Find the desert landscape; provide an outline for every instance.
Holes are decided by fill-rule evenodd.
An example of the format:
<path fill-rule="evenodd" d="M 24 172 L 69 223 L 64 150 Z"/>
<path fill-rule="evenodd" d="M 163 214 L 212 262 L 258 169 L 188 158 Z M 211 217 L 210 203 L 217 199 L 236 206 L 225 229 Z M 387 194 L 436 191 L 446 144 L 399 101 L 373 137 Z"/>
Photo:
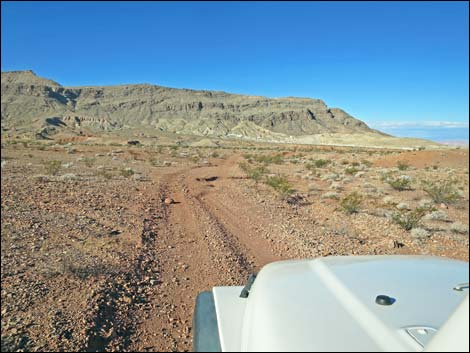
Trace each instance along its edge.
<path fill-rule="evenodd" d="M 183 1 L 2 1 L 1 6 L 1 270 L 1 352 L 362 351 L 468 351 L 469 187 L 469 2 L 407 2 L 281 1 L 277 2 Z"/>
<path fill-rule="evenodd" d="M 389 136 L 318 100 L 290 98 L 278 100 L 205 91 L 176 90 L 147 85 L 134 85 L 110 87 L 65 88 L 30 71 L 2 73 L 1 212 L 2 351 L 190 351 L 192 344 L 192 317 L 196 295 L 215 286 L 241 285 L 264 265 L 274 261 L 339 255 L 414 254 L 442 256 L 468 261 L 469 161 L 468 148 L 444 146 L 430 141 Z"/>
<path fill-rule="evenodd" d="M 273 144 L 179 136 L 127 140 L 119 137 L 71 137 L 53 140 L 34 140 L 5 134 L 2 138 L 1 211 L 2 351 L 118 351 L 191 350 L 192 307 L 197 293 L 217 285 L 242 285 L 251 274 L 271 261 L 334 255 L 373 254 L 421 254 L 443 256 L 468 261 L 468 222 L 469 200 L 468 149 L 406 150 Z"/>

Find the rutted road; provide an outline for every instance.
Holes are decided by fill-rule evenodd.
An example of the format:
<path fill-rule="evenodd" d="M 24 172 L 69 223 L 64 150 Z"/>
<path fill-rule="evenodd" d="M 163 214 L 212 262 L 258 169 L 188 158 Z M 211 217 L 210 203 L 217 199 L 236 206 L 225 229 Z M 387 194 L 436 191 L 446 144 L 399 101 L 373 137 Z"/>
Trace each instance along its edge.
<path fill-rule="evenodd" d="M 258 271 L 264 264 L 280 259 L 274 252 L 269 242 L 262 238 L 257 238 L 252 226 L 261 224 L 264 220 L 255 219 L 256 215 L 246 211 L 250 206 L 243 197 L 232 190 L 240 175 L 237 166 L 238 157 L 234 156 L 219 165 L 187 169 L 163 176 L 160 180 L 161 186 L 160 190 L 163 196 L 174 200 L 173 204 L 162 206 L 167 208 L 164 219 L 158 224 L 155 245 L 160 271 L 158 294 L 155 298 L 149 298 L 151 310 L 137 324 L 130 348 L 137 350 L 190 350 L 192 342 L 191 323 L 196 294 L 201 291 L 208 290 L 217 285 L 243 285 L 251 272 Z"/>

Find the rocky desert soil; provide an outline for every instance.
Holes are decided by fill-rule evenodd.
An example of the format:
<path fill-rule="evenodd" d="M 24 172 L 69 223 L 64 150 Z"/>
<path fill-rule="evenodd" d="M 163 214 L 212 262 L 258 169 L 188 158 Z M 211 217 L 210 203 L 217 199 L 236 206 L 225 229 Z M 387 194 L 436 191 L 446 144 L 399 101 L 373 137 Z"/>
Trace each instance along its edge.
<path fill-rule="evenodd" d="M 178 144 L 160 145 L 148 143 L 136 145 L 82 141 L 45 142 L 2 139 L 1 194 L 1 351 L 189 351 L 192 344 L 192 314 L 197 293 L 220 285 L 243 285 L 250 274 L 271 261 L 322 256 L 368 254 L 420 254 L 444 256 L 468 262 L 468 224 L 469 198 L 468 149 L 407 151 L 273 145 L 192 147 Z M 425 181 L 441 191 L 443 199 L 436 199 L 426 190 Z M 355 191 L 360 199 L 353 210 L 344 200 Z M 411 220 L 411 227 L 403 226 L 403 219 Z"/>

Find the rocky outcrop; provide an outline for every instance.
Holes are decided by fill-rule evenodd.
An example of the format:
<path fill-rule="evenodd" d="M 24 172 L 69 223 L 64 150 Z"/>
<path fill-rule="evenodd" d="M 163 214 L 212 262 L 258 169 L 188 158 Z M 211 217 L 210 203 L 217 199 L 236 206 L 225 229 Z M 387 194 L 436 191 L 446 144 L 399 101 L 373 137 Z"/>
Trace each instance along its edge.
<path fill-rule="evenodd" d="M 249 122 L 265 131 L 293 136 L 300 136 L 327 133 L 358 133 L 362 132 L 377 133 L 361 121 L 354 118 L 339 108 L 329 108 L 322 100 L 303 98 L 271 98 L 230 94 L 223 92 L 176 89 L 144 84 L 95 87 L 64 87 L 53 81 L 41 78 L 29 71 L 2 72 L 1 81 L 2 100 L 1 107 L 1 116 L 2 126 L 26 126 L 36 121 L 43 121 L 53 116 L 61 119 L 65 124 L 99 130 L 110 130 L 118 128 L 143 126 L 169 132 L 223 137 L 229 134 L 240 133 L 240 123 Z M 250 129 L 244 129 L 244 133 L 257 129 L 250 125 Z"/>

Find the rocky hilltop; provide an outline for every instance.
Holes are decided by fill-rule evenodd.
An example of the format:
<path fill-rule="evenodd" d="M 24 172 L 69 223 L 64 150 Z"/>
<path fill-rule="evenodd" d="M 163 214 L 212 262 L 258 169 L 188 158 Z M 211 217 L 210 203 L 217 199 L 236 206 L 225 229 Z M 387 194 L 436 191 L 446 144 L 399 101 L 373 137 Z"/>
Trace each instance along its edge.
<path fill-rule="evenodd" d="M 50 132 L 65 126 L 73 128 L 86 128 L 94 130 L 108 130 L 144 127 L 172 133 L 222 137 L 234 137 L 282 140 L 282 137 L 301 136 L 330 133 L 380 133 L 338 108 L 329 108 L 321 99 L 297 98 L 271 98 L 233 94 L 222 92 L 170 88 L 147 84 L 81 87 L 65 87 L 54 81 L 39 77 L 32 71 L 1 72 L 1 122 L 3 130 L 13 127 L 33 126 Z"/>

